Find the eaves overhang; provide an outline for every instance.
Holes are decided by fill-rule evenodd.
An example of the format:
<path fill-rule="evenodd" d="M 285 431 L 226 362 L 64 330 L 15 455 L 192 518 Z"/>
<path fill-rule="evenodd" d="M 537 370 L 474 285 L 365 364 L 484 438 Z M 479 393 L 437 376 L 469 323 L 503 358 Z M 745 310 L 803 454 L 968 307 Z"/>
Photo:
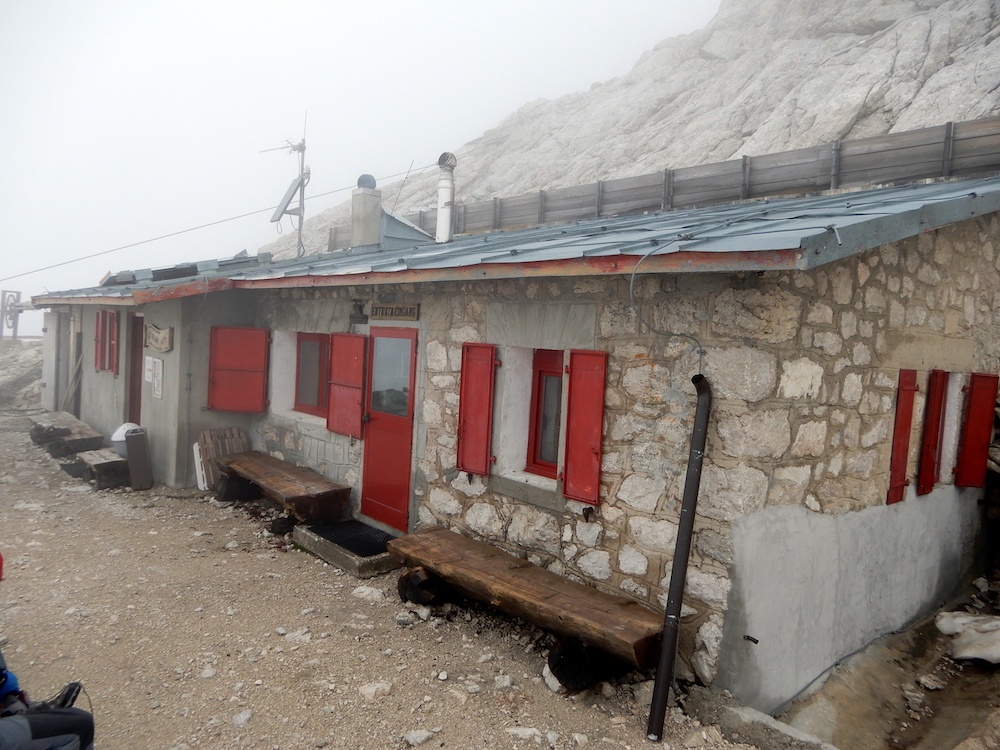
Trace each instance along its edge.
<path fill-rule="evenodd" d="M 596 219 L 460 238 L 447 243 L 424 242 L 405 249 L 366 246 L 277 261 L 266 259 L 198 263 L 195 275 L 171 279 L 170 268 L 148 274 L 121 272 L 112 286 L 32 297 L 33 306 L 46 307 L 58 304 L 142 304 L 234 289 L 308 288 L 536 277 L 621 275 L 635 273 L 725 273 L 754 271 L 810 269 L 961 221 L 1000 211 L 1000 177 L 934 182 L 830 193 L 816 196 L 744 202 L 706 208 Z"/>

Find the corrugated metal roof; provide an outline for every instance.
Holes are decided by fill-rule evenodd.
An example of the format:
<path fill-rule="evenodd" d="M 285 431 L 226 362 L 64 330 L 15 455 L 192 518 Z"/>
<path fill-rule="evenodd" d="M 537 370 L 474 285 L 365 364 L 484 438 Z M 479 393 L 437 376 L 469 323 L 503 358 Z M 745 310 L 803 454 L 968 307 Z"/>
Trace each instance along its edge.
<path fill-rule="evenodd" d="M 493 277 L 628 273 L 640 262 L 644 271 L 694 272 L 792 268 L 808 269 L 946 225 L 1000 210 L 1000 177 L 915 184 L 797 198 L 765 200 L 697 209 L 598 219 L 459 238 L 444 244 L 426 242 L 403 248 L 361 247 L 273 262 L 266 256 L 203 262 L 155 270 L 125 271 L 114 275 L 105 286 L 34 296 L 32 303 L 40 308 L 63 301 L 142 302 L 204 293 L 206 289 L 336 285 L 362 282 L 369 284 Z"/>

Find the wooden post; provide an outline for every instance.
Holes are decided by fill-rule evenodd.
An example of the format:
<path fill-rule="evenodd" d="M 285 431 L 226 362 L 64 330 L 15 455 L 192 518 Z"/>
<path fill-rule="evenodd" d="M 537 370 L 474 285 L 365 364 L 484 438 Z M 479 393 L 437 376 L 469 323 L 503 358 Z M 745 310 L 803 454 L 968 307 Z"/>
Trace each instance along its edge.
<path fill-rule="evenodd" d="M 840 140 L 836 140 L 831 143 L 831 156 L 830 179 L 830 189 L 837 189 L 839 185 L 840 155 L 841 149 L 841 144 Z"/>
<path fill-rule="evenodd" d="M 672 208 L 673 204 L 673 171 L 668 168 L 663 170 L 662 192 L 661 201 L 661 210 L 668 210 Z"/>
<path fill-rule="evenodd" d="M 749 158 L 746 154 L 742 156 L 741 171 L 740 200 L 746 200 L 749 194 L 750 168 Z"/>
<path fill-rule="evenodd" d="M 597 180 L 595 187 L 595 218 L 600 218 L 601 214 L 601 209 L 603 198 L 603 188 L 604 184 L 603 180 Z"/>
<path fill-rule="evenodd" d="M 545 198 L 545 190 L 541 189 L 538 192 L 538 224 L 545 224 L 545 207 L 546 203 Z"/>
<path fill-rule="evenodd" d="M 952 163 L 952 156 L 954 133 L 954 123 L 950 121 L 944 125 L 943 151 L 942 156 L 942 177 L 949 177 L 951 173 Z"/>
<path fill-rule="evenodd" d="M 500 215 L 501 199 L 496 197 L 493 200 L 493 218 L 492 229 L 495 230 L 499 229 L 500 225 Z"/>

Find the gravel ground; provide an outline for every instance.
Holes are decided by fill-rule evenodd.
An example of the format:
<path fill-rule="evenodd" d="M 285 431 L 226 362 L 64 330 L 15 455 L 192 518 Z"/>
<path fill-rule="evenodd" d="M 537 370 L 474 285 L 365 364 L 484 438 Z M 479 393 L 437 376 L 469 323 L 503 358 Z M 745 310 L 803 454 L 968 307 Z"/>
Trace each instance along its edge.
<path fill-rule="evenodd" d="M 423 613 L 408 610 L 395 594 L 396 574 L 361 581 L 268 533 L 262 520 L 243 506 L 221 504 L 210 494 L 156 487 L 149 491 L 97 490 L 63 472 L 44 450 L 29 441 L 27 418 L 8 408 L 0 417 L 0 552 L 6 558 L 0 592 L 0 639 L 9 665 L 36 699 L 49 696 L 70 680 L 81 680 L 87 692 L 77 705 L 93 708 L 98 728 L 98 748 L 181 750 L 185 748 L 343 748 L 375 750 L 411 747 L 656 747 L 644 739 L 649 684 L 637 686 L 644 703 L 633 698 L 637 675 L 572 696 L 553 693 L 542 677 L 547 636 L 473 603 Z M 715 727 L 703 727 L 674 709 L 668 717 L 664 747 L 749 748 L 724 741 Z"/>

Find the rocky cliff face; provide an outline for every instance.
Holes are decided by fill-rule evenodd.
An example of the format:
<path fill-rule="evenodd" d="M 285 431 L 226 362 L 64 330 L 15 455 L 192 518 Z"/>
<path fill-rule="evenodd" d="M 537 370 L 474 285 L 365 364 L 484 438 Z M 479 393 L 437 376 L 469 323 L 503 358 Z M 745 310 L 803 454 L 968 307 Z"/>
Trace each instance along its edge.
<path fill-rule="evenodd" d="M 1000 3 L 996 0 L 781 0 L 724 0 L 717 17 L 702 31 L 666 40 L 642 55 L 630 73 L 564 97 L 527 103 L 483 136 L 458 150 L 457 199 L 465 202 L 644 173 L 814 145 L 836 139 L 857 138 L 1000 114 Z M 386 202 L 395 202 L 397 214 L 435 206 L 435 173 L 406 183 L 382 186 Z M 348 221 L 348 207 L 342 204 L 308 220 L 303 234 L 308 252 L 325 250 L 329 227 Z M 294 254 L 293 236 L 265 248 L 283 257 Z"/>

